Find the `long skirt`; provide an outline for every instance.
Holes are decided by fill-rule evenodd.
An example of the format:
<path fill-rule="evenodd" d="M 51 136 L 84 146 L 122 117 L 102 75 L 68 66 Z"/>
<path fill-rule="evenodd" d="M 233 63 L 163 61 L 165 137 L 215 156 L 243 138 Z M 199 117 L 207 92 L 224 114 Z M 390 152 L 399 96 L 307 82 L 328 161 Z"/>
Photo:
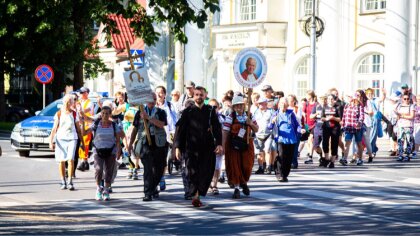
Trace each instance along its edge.
<path fill-rule="evenodd" d="M 226 172 L 228 179 L 228 183 L 232 185 L 236 185 L 245 184 L 249 181 L 251 175 L 252 169 L 254 162 L 254 143 L 252 139 L 249 140 L 248 148 L 244 151 L 240 151 L 233 149 L 229 140 L 226 142 L 225 151 L 225 162 Z"/>

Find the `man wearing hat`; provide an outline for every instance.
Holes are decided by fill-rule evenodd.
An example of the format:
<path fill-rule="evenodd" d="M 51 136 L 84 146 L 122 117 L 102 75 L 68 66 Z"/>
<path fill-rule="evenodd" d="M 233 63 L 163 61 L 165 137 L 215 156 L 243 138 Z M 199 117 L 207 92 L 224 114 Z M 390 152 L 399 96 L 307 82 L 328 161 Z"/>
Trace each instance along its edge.
<path fill-rule="evenodd" d="M 261 127 L 256 134 L 256 139 L 254 139 L 254 150 L 256 155 L 258 155 L 258 161 L 259 167 L 255 174 L 264 174 L 266 167 L 267 160 L 271 156 L 270 149 L 272 143 L 272 139 L 271 130 L 267 128 L 269 124 L 273 115 L 273 109 L 267 109 L 268 99 L 264 97 L 260 97 L 257 103 L 258 107 L 254 114 L 255 119 L 259 127 Z M 271 167 L 268 168 L 271 170 Z"/>
<path fill-rule="evenodd" d="M 410 104 L 416 104 L 417 100 L 415 95 L 412 92 L 407 83 L 405 83 L 401 85 L 401 94 L 403 95 L 407 93 L 408 93 L 408 94 L 410 98 Z"/>
<path fill-rule="evenodd" d="M 260 90 L 264 93 L 263 96 L 264 97 L 267 99 L 268 104 L 268 108 L 270 108 L 276 110 L 277 104 L 278 103 L 274 101 L 273 89 L 271 85 L 264 85 L 262 89 Z"/>
<path fill-rule="evenodd" d="M 82 114 L 83 113 L 90 118 L 94 117 L 94 105 L 92 101 L 88 98 L 90 90 L 86 87 L 82 87 L 77 91 L 80 93 L 79 100 L 80 106 L 76 109 L 78 109 L 82 110 Z M 83 136 L 84 143 L 85 145 L 84 149 L 80 148 L 79 151 L 79 158 L 83 159 L 83 161 L 79 163 L 77 169 L 81 171 L 89 170 L 89 164 L 87 160 L 88 160 L 89 154 L 89 148 L 92 137 L 92 133 Z M 85 122 L 85 127 L 89 128 L 92 123 L 91 119 L 85 119 L 84 124 Z"/>
<path fill-rule="evenodd" d="M 178 103 L 179 108 L 178 111 L 180 112 L 184 110 L 186 106 L 186 101 L 189 99 L 193 99 L 194 95 L 195 83 L 192 81 L 187 81 L 185 84 L 186 92 L 179 98 Z"/>

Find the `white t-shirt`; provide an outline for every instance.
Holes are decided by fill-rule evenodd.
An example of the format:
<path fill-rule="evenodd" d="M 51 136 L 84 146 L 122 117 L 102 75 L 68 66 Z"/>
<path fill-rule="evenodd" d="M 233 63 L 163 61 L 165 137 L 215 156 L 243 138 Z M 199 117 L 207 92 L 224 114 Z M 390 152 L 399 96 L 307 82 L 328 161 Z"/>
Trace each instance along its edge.
<path fill-rule="evenodd" d="M 75 121 L 78 122 L 78 116 L 76 116 L 76 121 L 72 112 L 71 112 L 67 114 L 61 113 L 59 121 L 59 127 L 58 127 L 56 135 L 57 139 L 69 140 L 73 140 L 78 139 L 75 123 Z M 58 120 L 58 116 L 57 113 L 54 117 L 54 120 Z"/>

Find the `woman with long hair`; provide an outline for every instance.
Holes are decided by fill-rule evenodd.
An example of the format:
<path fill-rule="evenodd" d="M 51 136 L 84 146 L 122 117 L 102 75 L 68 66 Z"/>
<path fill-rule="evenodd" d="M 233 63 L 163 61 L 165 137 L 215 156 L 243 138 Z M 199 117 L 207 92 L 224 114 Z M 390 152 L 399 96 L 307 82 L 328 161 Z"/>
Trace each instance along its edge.
<path fill-rule="evenodd" d="M 363 130 L 362 130 L 364 119 L 364 107 L 359 99 L 360 95 L 361 94 L 356 92 L 351 99 L 350 103 L 346 104 L 345 109 L 344 107 L 342 122 L 342 126 L 344 130 L 345 144 L 345 151 L 344 155 L 339 162 L 344 166 L 348 164 L 347 159 L 349 152 L 349 148 L 354 136 L 357 147 L 357 157 L 359 158 L 357 161 L 357 165 L 363 165 L 362 155 L 363 149 L 362 144 Z"/>
<path fill-rule="evenodd" d="M 59 171 L 61 179 L 61 190 L 65 189 L 74 190 L 74 186 L 72 181 L 74 169 L 74 160 L 78 138 L 82 141 L 81 147 L 84 148 L 82 136 L 78 117 L 75 111 L 75 101 L 77 98 L 72 95 L 68 94 L 63 97 L 63 104 L 61 108 L 54 117 L 54 124 L 51 132 L 50 141 L 50 148 L 55 150 L 55 158 L 58 163 L 59 161 Z M 65 167 L 66 161 L 68 165 L 68 179 L 66 182 Z"/>

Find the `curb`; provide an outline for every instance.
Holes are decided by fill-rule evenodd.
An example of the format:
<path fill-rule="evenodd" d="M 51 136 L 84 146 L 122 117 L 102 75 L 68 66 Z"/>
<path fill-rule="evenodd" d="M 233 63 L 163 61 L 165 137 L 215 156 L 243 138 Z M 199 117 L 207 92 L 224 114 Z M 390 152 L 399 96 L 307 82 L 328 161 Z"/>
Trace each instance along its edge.
<path fill-rule="evenodd" d="M 11 135 L 11 131 L 4 130 L 0 130 L 0 135 L 9 135 L 10 136 Z"/>

